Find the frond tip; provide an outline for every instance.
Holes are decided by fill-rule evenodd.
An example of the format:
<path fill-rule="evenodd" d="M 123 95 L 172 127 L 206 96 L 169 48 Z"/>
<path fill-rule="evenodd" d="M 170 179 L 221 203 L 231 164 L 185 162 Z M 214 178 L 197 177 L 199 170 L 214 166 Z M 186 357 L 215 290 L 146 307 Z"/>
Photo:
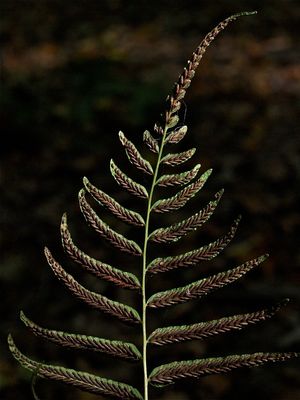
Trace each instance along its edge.
<path fill-rule="evenodd" d="M 188 60 L 187 64 L 174 87 L 171 95 L 167 98 L 168 104 L 167 110 L 165 114 L 165 125 L 169 128 L 176 126 L 178 121 L 178 117 L 176 114 L 180 109 L 187 90 L 189 87 L 201 60 L 206 51 L 210 45 L 214 40 L 227 26 L 230 23 L 242 16 L 252 15 L 256 13 L 255 11 L 253 12 L 243 12 L 235 14 L 229 17 L 222 21 L 213 29 L 207 34 L 193 53 L 191 58 Z"/>
<path fill-rule="evenodd" d="M 256 352 L 258 353 L 239 355 L 232 355 L 224 357 L 191 360 L 175 362 L 159 366 L 152 371 L 149 377 L 149 382 L 154 386 L 163 386 L 174 383 L 176 381 L 183 378 L 198 378 L 207 375 L 225 373 L 237 368 L 246 367 L 252 367 L 259 366 L 268 362 L 274 362 L 283 361 L 300 356 L 300 353 L 291 352 L 289 353 L 268 353 Z"/>
<path fill-rule="evenodd" d="M 104 378 L 85 372 L 54 365 L 40 363 L 29 358 L 20 352 L 20 351 L 16 346 L 11 335 L 9 335 L 8 340 L 9 348 L 14 357 L 22 366 L 31 371 L 36 373 L 40 377 L 62 382 L 71 386 L 99 395 L 112 396 L 119 399 L 130 399 L 143 400 L 143 398 L 138 390 L 130 385 Z"/>

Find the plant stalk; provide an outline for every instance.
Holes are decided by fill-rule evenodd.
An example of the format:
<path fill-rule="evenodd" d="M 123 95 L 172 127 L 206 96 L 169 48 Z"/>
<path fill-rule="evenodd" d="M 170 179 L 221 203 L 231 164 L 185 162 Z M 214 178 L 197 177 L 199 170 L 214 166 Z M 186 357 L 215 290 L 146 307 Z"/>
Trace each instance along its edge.
<path fill-rule="evenodd" d="M 147 262 L 147 253 L 149 233 L 149 226 L 151 210 L 154 191 L 155 185 L 156 185 L 159 168 L 163 152 L 165 141 L 165 137 L 168 129 L 166 124 L 164 130 L 162 137 L 161 145 L 159 151 L 156 165 L 154 173 L 151 187 L 148 200 L 146 217 L 145 222 L 145 232 L 143 252 L 143 264 L 142 287 L 142 320 L 143 342 L 143 349 L 142 353 L 143 361 L 144 391 L 144 400 L 148 400 L 148 383 L 147 360 L 147 309 L 146 284 Z"/>

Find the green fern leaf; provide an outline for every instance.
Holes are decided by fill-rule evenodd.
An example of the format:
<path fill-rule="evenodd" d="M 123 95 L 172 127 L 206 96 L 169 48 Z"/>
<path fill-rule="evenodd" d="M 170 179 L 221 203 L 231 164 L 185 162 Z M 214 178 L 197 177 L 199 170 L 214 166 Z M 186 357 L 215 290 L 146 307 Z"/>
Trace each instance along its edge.
<path fill-rule="evenodd" d="M 61 227 L 61 232 L 62 244 L 65 251 L 70 257 L 74 261 L 82 266 L 87 270 L 92 273 L 96 276 L 100 278 L 113 283 L 123 288 L 130 289 L 140 290 L 141 286 L 139 280 L 134 274 L 123 271 L 93 258 L 88 255 L 79 249 L 74 243 L 71 236 L 67 223 L 67 218 L 66 213 L 62 216 Z"/>
<path fill-rule="evenodd" d="M 118 168 L 113 160 L 111 160 L 110 163 L 110 170 L 112 175 L 118 184 L 130 193 L 135 195 L 136 196 L 144 199 L 148 198 L 148 193 L 144 186 L 134 181 L 130 178 Z"/>
<path fill-rule="evenodd" d="M 215 194 L 215 199 L 209 202 L 207 206 L 197 213 L 187 219 L 180 222 L 172 225 L 166 228 L 160 228 L 151 233 L 149 237 L 149 240 L 160 243 L 166 243 L 173 242 L 179 240 L 183 236 L 196 229 L 200 227 L 210 218 L 218 204 L 223 194 L 224 190 L 222 190 Z"/>
<path fill-rule="evenodd" d="M 66 332 L 48 329 L 41 327 L 26 317 L 22 310 L 20 313 L 20 318 L 25 325 L 37 336 L 41 337 L 62 346 L 70 348 L 90 350 L 105 353 L 117 357 L 135 361 L 141 359 L 142 357 L 139 351 L 134 344 L 115 340 L 109 340 L 88 335 L 75 334 Z"/>
<path fill-rule="evenodd" d="M 233 282 L 241 277 L 252 269 L 262 263 L 267 257 L 267 255 L 265 255 L 247 262 L 233 269 L 213 275 L 207 278 L 202 279 L 185 286 L 157 293 L 150 297 L 147 303 L 148 307 L 157 308 L 169 306 L 181 303 L 207 295 L 211 291 Z"/>
<path fill-rule="evenodd" d="M 184 206 L 191 198 L 195 196 L 198 191 L 202 188 L 210 175 L 212 171 L 211 169 L 202 174 L 198 180 L 191 184 L 187 186 L 175 195 L 169 198 L 158 200 L 152 207 L 152 211 L 159 213 L 162 213 L 176 210 Z"/>
<path fill-rule="evenodd" d="M 179 174 L 163 175 L 158 179 L 156 183 L 158 186 L 165 187 L 179 185 L 184 185 L 188 183 L 196 177 L 200 169 L 201 165 L 197 164 L 194 168 L 188 171 L 183 172 Z"/>
<path fill-rule="evenodd" d="M 157 140 L 153 138 L 153 137 L 147 129 L 145 132 L 144 130 L 143 139 L 144 141 L 150 150 L 154 153 L 158 153 L 159 151 L 159 146 Z"/>
<path fill-rule="evenodd" d="M 104 312 L 105 313 L 113 316 L 125 322 L 136 323 L 140 323 L 141 321 L 140 317 L 137 311 L 131 307 L 115 301 L 110 300 L 106 297 L 94 292 L 88 290 L 81 285 L 69 274 L 65 271 L 62 267 L 53 257 L 51 253 L 48 248 L 45 248 L 45 255 L 49 265 L 52 269 L 54 273 L 68 288 L 75 296 L 89 305 Z"/>
<path fill-rule="evenodd" d="M 232 240 L 235 235 L 240 220 L 240 216 L 239 218 L 235 220 L 228 233 L 223 237 L 207 245 L 183 254 L 176 256 L 172 257 L 158 258 L 154 259 L 147 267 L 147 271 L 153 274 L 160 272 L 166 272 L 176 268 L 185 267 L 189 267 L 194 265 L 203 260 L 210 260 L 218 255 Z"/>
<path fill-rule="evenodd" d="M 174 383 L 176 380 L 184 378 L 198 378 L 202 376 L 231 371 L 231 370 L 243 367 L 255 367 L 270 362 L 284 361 L 291 358 L 299 357 L 300 353 L 266 353 L 258 352 L 258 353 L 238 355 L 232 355 L 224 357 L 211 358 L 191 360 L 173 362 L 171 363 L 162 365 L 154 369 L 149 376 L 149 382 L 155 386 L 163 386 Z"/>
<path fill-rule="evenodd" d="M 208 337 L 234 330 L 240 330 L 248 326 L 270 318 L 283 306 L 290 300 L 286 299 L 270 309 L 265 309 L 251 313 L 241 314 L 223 318 L 189 325 L 171 326 L 156 329 L 148 338 L 148 342 L 159 346 L 167 344 L 176 343 L 189 340 L 199 339 L 201 340 Z"/>
<path fill-rule="evenodd" d="M 104 378 L 85 372 L 53 365 L 38 362 L 31 359 L 22 354 L 15 344 L 10 334 L 8 338 L 9 349 L 15 358 L 22 366 L 35 373 L 40 377 L 62 382 L 94 394 L 101 395 L 112 396 L 119 399 L 134 399 L 143 400 L 143 398 L 139 391 L 130 385 Z"/>
<path fill-rule="evenodd" d="M 137 226 L 144 226 L 145 222 L 141 215 L 134 211 L 128 209 L 119 204 L 118 202 L 101 190 L 92 185 L 86 177 L 84 176 L 83 181 L 85 188 L 92 196 L 98 203 L 104 206 L 109 210 L 117 217 L 127 223 Z"/>
<path fill-rule="evenodd" d="M 177 166 L 187 161 L 195 154 L 196 150 L 197 149 L 193 148 L 186 151 L 179 153 L 168 154 L 161 159 L 161 163 L 167 165 L 174 167 L 172 166 Z"/>
<path fill-rule="evenodd" d="M 121 250 L 128 253 L 139 257 L 142 253 L 142 251 L 138 244 L 132 240 L 127 239 L 122 235 L 116 232 L 108 226 L 105 222 L 101 220 L 95 212 L 87 202 L 85 198 L 85 192 L 83 188 L 79 193 L 79 202 L 80 208 L 87 222 L 94 228 L 96 232 L 100 233 L 102 237 L 106 239 L 116 247 Z"/>
<path fill-rule="evenodd" d="M 120 131 L 119 133 L 119 137 L 122 144 L 125 148 L 126 153 L 130 162 L 136 167 L 145 173 L 151 175 L 153 174 L 153 170 L 151 164 L 141 156 L 140 152 L 137 149 L 134 144 L 125 137 L 124 133 Z"/>

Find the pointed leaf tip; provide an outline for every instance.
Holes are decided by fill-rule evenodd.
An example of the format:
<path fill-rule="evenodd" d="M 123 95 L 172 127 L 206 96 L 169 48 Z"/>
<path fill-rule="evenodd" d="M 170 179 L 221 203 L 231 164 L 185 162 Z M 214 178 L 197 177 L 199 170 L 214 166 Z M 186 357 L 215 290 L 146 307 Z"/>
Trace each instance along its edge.
<path fill-rule="evenodd" d="M 269 257 L 269 253 L 267 253 L 263 255 L 258 258 L 258 263 L 262 263 L 263 262 Z"/>
<path fill-rule="evenodd" d="M 231 16 L 231 18 L 237 18 L 243 16 L 249 16 L 254 15 L 258 13 L 255 9 L 254 11 L 248 11 L 237 13 Z"/>
<path fill-rule="evenodd" d="M 20 310 L 19 314 L 21 321 L 25 316 L 25 315 L 23 311 L 24 310 Z"/>
<path fill-rule="evenodd" d="M 243 215 L 239 214 L 234 222 L 234 223 L 239 224 L 242 218 L 242 216 Z"/>
<path fill-rule="evenodd" d="M 147 174 L 153 175 L 153 170 L 151 165 L 141 154 L 134 144 L 134 143 L 127 139 L 123 132 L 119 130 L 119 138 L 125 150 L 127 156 L 131 164 L 132 164 L 138 169 Z"/>
<path fill-rule="evenodd" d="M 286 298 L 282 300 L 272 307 L 273 313 L 275 313 L 281 309 L 282 308 L 286 306 L 290 301 L 290 299 L 288 298 Z"/>
<path fill-rule="evenodd" d="M 79 191 L 79 197 L 81 197 L 85 195 L 86 191 L 84 188 L 81 188 Z"/>

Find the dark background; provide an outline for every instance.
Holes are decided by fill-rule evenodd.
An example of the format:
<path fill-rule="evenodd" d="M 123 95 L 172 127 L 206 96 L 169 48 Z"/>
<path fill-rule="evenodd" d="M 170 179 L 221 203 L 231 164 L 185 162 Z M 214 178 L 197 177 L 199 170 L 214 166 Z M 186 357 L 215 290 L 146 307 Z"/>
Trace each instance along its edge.
<path fill-rule="evenodd" d="M 121 1 L 29 1 L 3 0 L 1 4 L 1 32 L 2 50 L 1 95 L 2 126 L 1 143 L 1 324 L 0 399 L 31 399 L 31 374 L 19 366 L 6 349 L 7 332 L 12 332 L 18 346 L 32 358 L 94 372 L 100 375 L 141 386 L 139 367 L 101 355 L 63 349 L 34 337 L 17 319 L 20 308 L 39 325 L 50 328 L 136 341 L 136 329 L 121 325 L 80 303 L 54 277 L 43 256 L 43 247 L 46 243 L 65 267 L 89 288 L 129 304 L 137 304 L 137 298 L 133 293 L 115 288 L 84 273 L 64 256 L 60 245 L 59 226 L 62 213 L 67 210 L 72 234 L 81 248 L 96 257 L 120 268 L 140 274 L 140 263 L 111 249 L 86 225 L 79 211 L 76 199 L 83 175 L 127 206 L 140 208 L 143 204 L 118 189 L 109 173 L 109 161 L 112 156 L 127 173 L 143 182 L 143 177 L 128 166 L 117 136 L 120 129 L 140 147 L 143 130 L 152 128 L 164 106 L 164 101 L 191 52 L 207 32 L 222 19 L 236 12 L 257 9 L 259 15 L 241 18 L 223 32 L 206 54 L 186 99 L 189 133 L 175 151 L 197 146 L 198 151 L 187 167 L 200 160 L 203 169 L 214 167 L 214 173 L 198 197 L 180 212 L 166 215 L 164 221 L 165 226 L 190 215 L 204 206 L 221 187 L 225 187 L 225 194 L 214 215 L 204 228 L 164 250 L 153 246 L 153 254 L 178 254 L 200 246 L 223 235 L 240 212 L 243 216 L 238 235 L 221 256 L 190 270 L 178 271 L 155 278 L 149 283 L 151 292 L 185 284 L 208 274 L 229 268 L 269 251 L 272 255 L 258 270 L 250 273 L 240 281 L 201 300 L 151 313 L 151 326 L 191 323 L 264 308 L 289 296 L 292 302 L 272 319 L 236 333 L 230 333 L 201 342 L 197 341 L 151 350 L 151 366 L 174 360 L 262 351 L 300 351 L 300 328 L 299 177 L 300 173 L 298 119 L 300 67 L 296 46 L 300 11 L 299 2 L 286 0 L 258 1 Z M 277 400 L 300 399 L 299 361 L 285 363 L 209 377 L 193 383 L 187 382 L 151 392 L 151 398 L 175 400 L 201 399 L 222 400 L 261 398 Z M 41 399 L 93 399 L 96 397 L 53 382 L 38 380 L 36 389 Z M 127 234 L 127 227 L 93 204 L 100 215 L 117 230 Z M 127 235 L 138 240 L 141 234 L 133 228 Z"/>

